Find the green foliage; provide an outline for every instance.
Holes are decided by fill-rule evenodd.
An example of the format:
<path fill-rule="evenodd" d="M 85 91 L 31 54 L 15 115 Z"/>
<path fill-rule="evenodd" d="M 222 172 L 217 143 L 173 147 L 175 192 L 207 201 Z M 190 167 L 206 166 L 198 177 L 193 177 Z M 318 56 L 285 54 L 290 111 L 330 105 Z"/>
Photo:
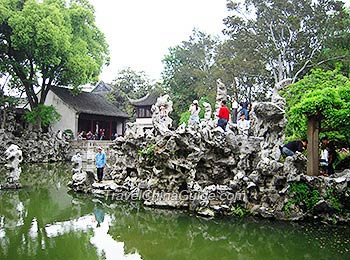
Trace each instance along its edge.
<path fill-rule="evenodd" d="M 138 99 L 152 93 L 162 93 L 163 91 L 159 85 L 153 83 L 149 78 L 144 71 L 136 71 L 130 68 L 126 68 L 118 72 L 117 75 L 112 84 L 112 92 L 108 93 L 107 98 L 114 104 L 123 111 L 124 111 L 131 115 L 134 114 L 134 107 L 130 104 L 129 99 Z"/>
<path fill-rule="evenodd" d="M 318 190 L 312 190 L 307 184 L 299 182 L 292 182 L 290 185 L 289 190 L 290 198 L 288 202 L 286 203 L 285 208 L 285 212 L 290 215 L 290 207 L 294 204 L 299 203 L 303 203 L 305 206 L 307 210 L 312 210 L 316 204 L 321 198 L 320 194 Z"/>
<path fill-rule="evenodd" d="M 315 1 L 311 4 L 310 0 L 246 0 L 239 3 L 232 0 L 227 2 L 227 7 L 231 14 L 223 20 L 226 26 L 224 33 L 227 37 L 221 42 L 217 39 L 195 29 L 189 39 L 176 46 L 169 48 L 169 53 L 163 58 L 164 69 L 162 74 L 165 88 L 170 91 L 173 102 L 175 124 L 179 122 L 181 114 L 187 110 L 190 101 L 206 95 L 213 104 L 216 93 L 216 81 L 219 77 L 228 88 L 228 94 L 235 96 L 239 101 L 240 97 L 250 100 L 267 100 L 269 91 L 279 81 L 290 78 L 294 81 L 305 76 L 314 66 L 335 69 L 340 60 L 343 66 L 341 72 L 349 71 L 350 43 L 350 34 L 348 29 L 350 24 L 350 14 L 344 7 L 344 3 L 335 0 L 323 1 Z M 297 119 L 293 124 L 297 126 L 298 131 L 303 131 L 305 123 Z M 299 96 L 306 92 L 299 92 Z"/>
<path fill-rule="evenodd" d="M 76 86 L 78 87 L 75 87 L 71 89 L 69 89 L 69 92 L 74 96 L 76 96 L 80 94 L 82 90 L 82 87 L 80 86 Z"/>
<path fill-rule="evenodd" d="M 206 102 L 210 104 L 211 104 L 212 107 L 215 106 L 215 101 L 210 100 L 208 97 L 204 96 L 202 97 L 201 97 L 199 101 L 199 105 L 201 109 L 199 114 L 199 118 L 204 118 L 205 111 L 205 107 L 204 107 L 203 103 Z"/>
<path fill-rule="evenodd" d="M 199 117 L 200 119 L 204 118 L 205 109 L 203 105 L 204 102 L 206 102 L 210 104 L 210 99 L 205 96 L 203 97 L 201 97 L 198 103 L 199 103 L 200 110 Z M 189 119 L 191 115 L 191 114 L 188 110 L 184 112 L 180 115 L 179 125 L 182 125 L 180 124 L 185 123 L 187 127 Z"/>
<path fill-rule="evenodd" d="M 326 192 L 325 198 L 332 206 L 336 211 L 340 212 L 341 210 L 340 204 L 340 200 L 339 196 L 334 189 L 328 189 Z"/>
<path fill-rule="evenodd" d="M 350 94 L 350 80 L 346 77 L 340 74 L 338 70 L 328 71 L 324 71 L 320 69 L 314 69 L 312 73 L 297 82 L 286 87 L 281 93 L 286 99 L 287 103 L 287 110 L 288 124 L 286 130 L 287 136 L 293 135 L 302 137 L 306 135 L 307 121 L 307 117 L 314 117 L 321 121 L 321 130 L 325 129 L 331 135 L 337 135 L 341 134 L 343 139 L 347 134 L 350 124 Z"/>
<path fill-rule="evenodd" d="M 257 86 L 261 83 L 276 83 L 287 78 L 300 78 L 310 70 L 309 62 L 313 62 L 326 65 L 345 57 L 346 49 L 349 49 L 349 34 L 348 30 L 350 22 L 349 13 L 344 6 L 343 2 L 334 0 L 324 1 L 294 0 L 287 1 L 283 0 L 246 0 L 239 3 L 231 0 L 227 4 L 228 10 L 232 12 L 224 21 L 226 28 L 224 32 L 229 38 L 222 48 L 219 62 L 227 71 L 240 78 L 239 85 L 245 85 L 249 91 L 255 82 Z M 334 46 L 345 51 L 334 51 Z M 331 51 L 325 52 L 326 48 Z M 274 82 L 269 81 L 272 77 Z M 333 62 L 326 62 L 328 60 Z"/>
<path fill-rule="evenodd" d="M 248 215 L 249 212 L 243 207 L 241 205 L 237 204 L 236 204 L 232 210 L 233 211 L 231 211 L 234 216 L 243 217 L 247 215 Z"/>
<path fill-rule="evenodd" d="M 344 160 L 349 159 L 350 155 L 350 151 L 346 152 L 342 152 L 338 153 L 338 161 L 336 162 L 335 167 L 337 167 L 337 164 Z"/>
<path fill-rule="evenodd" d="M 0 106 L 1 108 L 6 107 L 12 107 L 18 104 L 18 99 L 13 97 L 0 97 Z"/>
<path fill-rule="evenodd" d="M 174 114 L 173 118 L 175 124 L 178 124 L 180 120 L 180 116 L 183 112 L 187 111 L 190 105 L 193 100 L 198 100 L 205 95 L 210 100 L 215 101 L 216 95 L 216 81 L 219 76 L 217 68 L 214 61 L 215 51 L 217 40 L 213 37 L 197 30 L 194 30 L 188 41 L 184 41 L 175 47 L 169 48 L 169 52 L 163 60 L 164 68 L 162 75 L 164 87 L 169 90 L 173 103 Z"/>
<path fill-rule="evenodd" d="M 72 130 L 70 129 L 65 129 L 63 132 L 63 134 L 67 135 L 69 140 L 73 140 L 74 138 L 74 134 Z"/>
<path fill-rule="evenodd" d="M 185 123 L 187 127 L 189 119 L 191 115 L 192 114 L 188 111 L 181 113 L 179 123 L 180 126 L 182 123 Z"/>
<path fill-rule="evenodd" d="M 31 111 L 27 112 L 25 115 L 26 121 L 36 126 L 41 126 L 41 125 L 46 127 L 58 121 L 61 117 L 61 115 L 56 111 L 55 107 L 51 106 L 47 106 L 40 104 Z"/>
<path fill-rule="evenodd" d="M 108 46 L 102 33 L 95 25 L 94 8 L 86 1 L 67 1 L 57 0 L 43 1 L 31 0 L 27 1 L 8 0 L 0 2 L 1 25 L 0 30 L 0 53 L 1 61 L 0 72 L 6 72 L 17 82 L 22 83 L 11 87 L 24 89 L 32 111 L 40 104 L 44 104 L 48 92 L 51 86 L 70 86 L 74 88 L 83 84 L 96 81 L 102 66 L 108 63 Z M 40 93 L 37 97 L 38 89 Z"/>
<path fill-rule="evenodd" d="M 148 93 L 149 93 L 153 86 L 150 79 L 148 77 L 144 71 L 136 71 L 130 68 L 126 68 L 118 72 L 118 73 L 112 84 L 113 88 L 117 91 L 120 91 L 128 95 L 129 97 L 134 99 L 143 97 Z"/>
<path fill-rule="evenodd" d="M 155 161 L 155 157 L 154 154 L 155 146 L 157 145 L 153 144 L 150 144 L 148 147 L 142 150 L 138 150 L 138 154 L 141 156 L 143 156 L 147 159 L 146 160 L 152 163 L 156 162 Z"/>

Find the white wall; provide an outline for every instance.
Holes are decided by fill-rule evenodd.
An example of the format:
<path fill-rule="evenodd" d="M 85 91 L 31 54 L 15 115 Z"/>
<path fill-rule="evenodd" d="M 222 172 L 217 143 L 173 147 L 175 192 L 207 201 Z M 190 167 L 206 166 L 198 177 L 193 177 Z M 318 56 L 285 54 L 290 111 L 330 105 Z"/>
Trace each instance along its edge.
<path fill-rule="evenodd" d="M 51 105 L 55 107 L 57 111 L 61 116 L 61 118 L 58 122 L 53 125 L 52 126 L 53 131 L 55 131 L 55 132 L 59 130 L 63 131 L 67 129 L 71 129 L 73 131 L 74 135 L 75 136 L 76 136 L 78 129 L 78 116 L 76 115 L 76 111 L 71 108 L 64 103 L 58 96 L 51 91 L 49 91 L 45 103 L 45 105 Z"/>
<path fill-rule="evenodd" d="M 152 118 L 136 118 L 136 123 L 138 126 L 143 128 L 144 127 L 153 127 L 152 120 Z"/>
<path fill-rule="evenodd" d="M 122 136 L 123 134 L 123 124 L 118 122 L 116 127 L 116 131 L 119 136 Z"/>

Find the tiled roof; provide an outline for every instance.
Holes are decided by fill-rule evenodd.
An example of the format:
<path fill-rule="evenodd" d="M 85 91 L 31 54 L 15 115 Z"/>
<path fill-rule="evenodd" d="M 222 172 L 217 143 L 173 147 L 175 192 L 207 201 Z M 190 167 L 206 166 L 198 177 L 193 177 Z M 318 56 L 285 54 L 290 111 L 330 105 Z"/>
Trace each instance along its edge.
<path fill-rule="evenodd" d="M 150 93 L 152 94 L 147 94 L 147 95 L 139 99 L 131 99 L 129 98 L 130 103 L 135 106 L 151 106 L 155 104 L 159 95 L 154 93 Z"/>
<path fill-rule="evenodd" d="M 94 93 L 103 93 L 110 92 L 112 89 L 111 85 L 106 83 L 102 81 L 99 81 L 96 85 L 92 90 L 91 92 Z"/>
<path fill-rule="evenodd" d="M 51 90 L 68 105 L 74 108 L 77 112 L 90 114 L 97 115 L 112 116 L 114 117 L 129 118 L 129 115 L 122 111 L 114 105 L 107 100 L 103 95 L 95 93 L 87 92 L 82 92 L 76 96 L 72 94 L 68 88 L 60 87 L 51 87 Z"/>

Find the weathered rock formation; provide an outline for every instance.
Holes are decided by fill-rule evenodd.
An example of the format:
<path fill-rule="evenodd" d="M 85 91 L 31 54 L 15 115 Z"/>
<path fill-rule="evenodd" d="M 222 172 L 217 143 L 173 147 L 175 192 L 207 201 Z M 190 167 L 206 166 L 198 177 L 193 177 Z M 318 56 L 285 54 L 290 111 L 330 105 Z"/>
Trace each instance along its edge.
<path fill-rule="evenodd" d="M 69 187 L 78 192 L 82 192 L 86 193 L 92 191 L 92 185 L 95 181 L 94 174 L 92 171 L 86 170 L 84 171 L 82 168 L 82 157 L 79 153 L 75 153 L 77 154 L 73 155 L 71 160 L 72 164 L 72 171 L 73 175 L 72 176 L 72 180 L 68 185 Z"/>
<path fill-rule="evenodd" d="M 11 144 L 7 149 L 5 152 L 6 160 L 7 160 L 7 164 L 5 165 L 8 171 L 9 171 L 6 179 L 7 179 L 6 183 L 0 185 L 0 188 L 5 189 L 16 189 L 21 188 L 20 179 L 21 170 L 20 163 L 23 161 L 22 152 L 17 145 L 13 144 Z"/>
<path fill-rule="evenodd" d="M 221 106 L 221 102 L 227 100 L 227 89 L 225 85 L 221 80 L 222 79 L 217 79 L 216 84 L 217 82 L 217 94 L 215 108 L 215 115 L 217 115 L 219 110 Z"/>
<path fill-rule="evenodd" d="M 23 132 L 20 137 L 15 135 L 11 132 L 5 131 L 4 129 L 0 129 L 0 153 L 4 153 L 7 147 L 8 147 L 12 144 L 16 144 L 22 150 L 23 156 L 23 162 L 35 163 L 48 162 L 52 162 L 65 161 L 70 159 L 68 157 L 70 146 L 66 136 L 63 134 L 50 132 L 48 133 L 44 133 L 33 131 L 28 130 Z M 6 159 L 4 157 L 0 157 L 0 163 L 2 164 L 6 163 Z"/>
<path fill-rule="evenodd" d="M 299 220 L 309 218 L 317 218 L 347 222 L 350 216 L 346 207 L 350 200 L 348 185 L 350 181 L 350 171 L 343 172 L 332 178 L 306 176 L 306 157 L 300 153 L 281 161 L 279 146 L 283 144 L 284 138 L 283 131 L 286 122 L 283 108 L 273 103 L 268 102 L 253 104 L 251 115 L 251 134 L 248 138 L 235 134 L 234 129 L 224 132 L 214 126 L 213 120 L 208 120 L 196 130 L 181 125 L 175 132 L 155 125 L 153 132 L 144 137 L 132 135 L 117 138 L 112 148 L 114 152 L 110 161 L 112 165 L 111 180 L 104 185 L 93 186 L 92 193 L 109 195 L 116 199 L 129 200 L 141 200 L 145 206 L 183 208 L 209 217 L 219 214 L 242 214 L 247 213 L 267 218 Z"/>

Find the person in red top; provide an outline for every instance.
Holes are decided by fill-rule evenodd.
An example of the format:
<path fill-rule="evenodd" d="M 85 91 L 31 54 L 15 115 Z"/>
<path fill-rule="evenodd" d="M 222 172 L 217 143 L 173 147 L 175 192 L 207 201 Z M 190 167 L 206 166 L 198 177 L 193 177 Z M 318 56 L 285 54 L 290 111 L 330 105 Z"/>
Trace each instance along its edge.
<path fill-rule="evenodd" d="M 217 127 L 218 126 L 220 126 L 225 132 L 226 130 L 226 126 L 228 122 L 229 118 L 230 112 L 227 106 L 226 105 L 226 101 L 224 100 L 222 101 L 221 102 L 221 106 L 219 110 L 218 116 L 219 118 Z"/>

